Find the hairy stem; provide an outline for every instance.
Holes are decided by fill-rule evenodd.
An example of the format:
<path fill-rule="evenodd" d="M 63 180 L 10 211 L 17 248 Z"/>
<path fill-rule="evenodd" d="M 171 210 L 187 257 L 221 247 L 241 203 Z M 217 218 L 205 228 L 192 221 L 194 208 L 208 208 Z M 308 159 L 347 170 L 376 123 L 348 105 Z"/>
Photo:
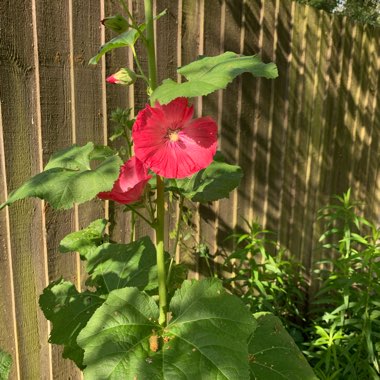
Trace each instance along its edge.
<path fill-rule="evenodd" d="M 157 175 L 157 198 L 156 203 L 157 207 L 156 211 L 157 215 L 156 216 L 157 222 L 155 227 L 156 237 L 157 264 L 159 293 L 159 308 L 160 312 L 159 317 L 159 323 L 165 327 L 167 320 L 167 293 L 165 267 L 164 249 L 165 229 L 164 189 L 164 183 L 162 178 Z M 146 31 L 146 44 L 148 57 L 149 79 L 149 87 L 152 92 L 157 86 L 157 76 L 155 50 L 154 30 L 153 21 L 153 0 L 144 0 Z"/>

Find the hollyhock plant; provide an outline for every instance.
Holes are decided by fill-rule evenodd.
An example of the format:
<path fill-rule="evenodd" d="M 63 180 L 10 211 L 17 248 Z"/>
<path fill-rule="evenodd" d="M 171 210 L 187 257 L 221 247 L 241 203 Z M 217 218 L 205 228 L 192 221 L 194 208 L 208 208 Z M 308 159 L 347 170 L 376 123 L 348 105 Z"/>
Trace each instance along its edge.
<path fill-rule="evenodd" d="M 191 175 L 206 167 L 211 163 L 216 152 L 217 140 L 217 124 L 211 117 L 192 119 L 194 111 L 192 106 L 189 107 L 187 98 L 177 98 L 166 105 L 161 105 L 157 102 L 154 108 L 148 105 L 138 113 L 137 118 L 132 130 L 135 155 L 158 175 L 168 178 L 183 178 Z"/>
<path fill-rule="evenodd" d="M 151 177 L 148 173 L 147 169 L 143 163 L 133 155 L 120 169 L 120 174 L 118 178 L 115 182 L 111 191 L 107 192 L 102 192 L 98 194 L 99 199 L 107 200 L 113 200 L 122 204 L 130 204 L 139 201 L 144 191 L 145 186 Z"/>

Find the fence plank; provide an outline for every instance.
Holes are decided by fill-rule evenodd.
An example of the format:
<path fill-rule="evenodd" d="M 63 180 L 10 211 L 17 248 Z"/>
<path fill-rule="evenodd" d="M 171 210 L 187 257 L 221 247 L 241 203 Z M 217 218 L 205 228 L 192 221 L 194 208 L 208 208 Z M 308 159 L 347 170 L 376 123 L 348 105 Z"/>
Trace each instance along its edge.
<path fill-rule="evenodd" d="M 50 157 L 55 151 L 71 146 L 74 141 L 72 124 L 70 60 L 69 15 L 68 3 L 43 1 L 38 1 L 37 6 L 37 31 L 39 40 L 38 53 L 40 72 L 40 93 L 44 165 Z M 75 283 L 79 282 L 80 274 L 75 254 L 67 254 L 63 255 L 58 253 L 58 248 L 60 240 L 75 228 L 74 211 L 55 211 L 48 204 L 46 208 L 47 230 L 47 242 L 49 274 L 49 280 L 55 280 L 61 276 Z M 55 364 L 53 368 L 53 377 L 58 380 L 77 376 L 78 370 L 73 362 L 62 359 L 62 346 L 53 346 L 53 360 Z"/>
<path fill-rule="evenodd" d="M 12 191 L 41 169 L 38 113 L 38 87 L 35 76 L 38 72 L 35 63 L 33 46 L 35 42 L 34 35 L 33 3 L 26 4 L 22 1 L 2 3 L 0 12 L 1 22 L 1 62 L 0 69 L 1 73 L 0 92 L 2 111 L 3 138 L 5 161 L 5 171 L 3 178 L 7 177 L 7 188 Z M 17 325 L 8 331 L 3 327 L 0 334 L 10 334 L 9 339 L 17 328 L 18 357 L 14 358 L 13 374 L 14 378 L 34 378 L 49 379 L 51 371 L 50 348 L 47 343 L 48 325 L 38 308 L 38 297 L 46 283 L 47 276 L 44 243 L 44 222 L 42 216 L 42 203 L 38 200 L 17 202 L 9 211 L 10 252 L 12 261 L 13 281 L 14 301 L 17 315 L 10 314 L 8 323 Z M 17 351 L 14 347 L 10 352 L 15 355 Z M 9 304 L 14 303 L 8 299 Z M 8 274 L 8 280 L 12 281 Z"/>

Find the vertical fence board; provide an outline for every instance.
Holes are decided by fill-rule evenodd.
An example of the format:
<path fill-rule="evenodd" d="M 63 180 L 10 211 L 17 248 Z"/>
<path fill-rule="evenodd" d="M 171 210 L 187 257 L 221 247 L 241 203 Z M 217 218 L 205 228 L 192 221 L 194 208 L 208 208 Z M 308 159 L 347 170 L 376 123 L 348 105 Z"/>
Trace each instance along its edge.
<path fill-rule="evenodd" d="M 223 27 L 222 20 L 225 5 L 223 0 L 216 0 L 211 2 L 205 2 L 204 17 L 204 54 L 207 56 L 215 56 L 221 53 L 220 48 L 222 43 L 223 31 L 220 29 Z M 200 230 L 201 242 L 205 244 L 210 250 L 210 254 L 215 254 L 218 249 L 216 242 L 216 238 L 217 220 L 216 216 L 218 211 L 218 205 L 216 201 L 207 205 L 203 204 L 199 205 L 200 221 Z M 203 99 L 202 110 L 203 115 L 212 117 L 217 122 L 219 109 L 218 110 L 219 99 L 221 95 L 218 91 L 209 95 Z M 208 275 L 209 271 L 207 264 L 200 266 L 200 271 Z M 214 22 L 216 17 L 219 22 Z"/>
<path fill-rule="evenodd" d="M 228 163 L 236 164 L 238 159 L 239 127 L 240 122 L 239 120 L 240 114 L 239 93 L 241 90 L 241 78 L 238 79 L 231 83 L 223 93 L 223 99 L 221 112 L 220 139 L 220 149 L 225 158 Z M 240 53 L 241 28 L 243 19 L 242 13 L 243 11 L 243 3 L 229 0 L 226 0 L 225 5 L 224 45 L 224 51 L 231 51 L 236 53 Z M 221 247 L 231 244 L 225 240 L 230 235 L 236 226 L 236 222 L 238 211 L 236 207 L 235 194 L 236 190 L 230 194 L 228 199 L 223 199 L 219 201 L 219 206 L 217 240 L 217 245 Z"/>
<path fill-rule="evenodd" d="M 134 93 L 134 84 L 128 87 L 110 84 L 106 84 L 106 93 L 102 96 L 106 96 L 108 123 L 108 137 L 111 137 L 115 128 L 116 124 L 111 121 L 112 114 L 117 108 L 124 109 L 129 109 L 133 107 Z M 131 233 L 131 213 L 122 211 L 126 207 L 110 200 L 109 205 L 110 235 L 114 241 L 121 242 L 129 242 Z M 127 48 L 120 48 L 112 51 L 105 56 L 106 68 L 106 76 L 113 74 L 123 67 L 127 67 L 133 70 L 133 60 L 131 51 Z M 119 14 L 125 15 L 119 3 L 112 0 L 105 1 L 105 16 L 107 17 Z M 107 142 L 117 150 L 125 144 L 124 140 L 117 140 L 113 142 L 109 141 Z M 106 42 L 117 35 L 116 33 L 106 30 Z M 133 111 L 130 116 L 133 117 Z M 99 47 L 101 42 L 98 41 Z M 98 49 L 96 48 L 93 53 Z"/>
<path fill-rule="evenodd" d="M 39 57 L 41 114 L 44 164 L 46 164 L 50 156 L 56 151 L 72 145 L 73 140 L 72 125 L 70 61 L 69 16 L 68 3 L 41 1 L 37 3 L 37 32 L 40 43 L 38 51 Z M 61 254 L 57 252 L 60 240 L 75 228 L 73 211 L 55 211 L 47 204 L 46 209 L 47 229 L 47 242 L 49 273 L 49 280 L 55 280 L 61 276 L 75 283 L 79 280 L 79 271 L 75 254 Z M 66 379 L 70 377 L 75 378 L 78 372 L 75 364 L 62 358 L 62 347 L 54 345 L 52 349 L 54 362 L 53 373 L 54 379 Z"/>
<path fill-rule="evenodd" d="M 71 99 L 73 112 L 73 134 L 75 134 L 75 142 L 79 145 L 83 145 L 90 141 L 100 145 L 104 144 L 104 120 L 103 109 L 102 88 L 101 84 L 103 79 L 101 73 L 100 66 L 95 66 L 87 64 L 89 60 L 97 51 L 100 44 L 100 18 L 101 20 L 100 8 L 93 10 L 93 4 L 89 3 L 84 3 L 78 0 L 73 0 L 72 5 L 72 28 L 71 32 L 72 38 L 72 73 L 71 84 L 72 82 L 73 99 Z M 79 228 L 84 228 L 91 222 L 96 219 L 104 217 L 104 203 L 99 200 L 94 200 L 79 206 Z M 88 36 L 92 36 L 92 40 L 88 41 Z"/>
<path fill-rule="evenodd" d="M 2 107 L 3 138 L 5 161 L 5 175 L 7 179 L 7 187 L 10 192 L 19 186 L 27 179 L 40 170 L 41 163 L 38 149 L 39 143 L 37 108 L 38 102 L 35 77 L 36 71 L 33 46 L 33 15 L 32 4 L 20 1 L 1 3 L 1 66 L 0 98 Z M 17 315 L 6 315 L 11 323 L 16 323 L 18 344 L 18 358 L 13 357 L 14 365 L 12 373 L 16 378 L 37 378 L 46 379 L 50 378 L 50 349 L 47 343 L 48 325 L 38 308 L 38 297 L 46 283 L 46 271 L 43 233 L 42 204 L 39 200 L 18 202 L 9 212 L 10 251 L 12 261 L 14 294 L 13 295 Z M 8 332 L 3 324 L 1 335 L 12 334 L 16 329 L 11 327 Z M 14 348 L 10 350 L 13 355 L 17 353 Z M 7 304 L 12 304 L 12 300 L 7 300 Z M 17 367 L 19 362 L 20 366 L 19 374 Z"/>

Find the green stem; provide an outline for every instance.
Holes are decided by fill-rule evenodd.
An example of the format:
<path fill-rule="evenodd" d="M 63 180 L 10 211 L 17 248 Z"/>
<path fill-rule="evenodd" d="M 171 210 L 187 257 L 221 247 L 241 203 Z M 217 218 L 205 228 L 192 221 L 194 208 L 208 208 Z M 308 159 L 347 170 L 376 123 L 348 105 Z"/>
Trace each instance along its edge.
<path fill-rule="evenodd" d="M 135 208 L 132 206 L 128 204 L 125 205 L 125 206 L 134 213 L 138 215 L 140 217 L 148 224 L 151 226 L 153 226 L 153 225 L 152 221 L 150 221 L 141 213 Z"/>
<path fill-rule="evenodd" d="M 144 0 L 145 11 L 146 33 L 146 42 L 148 57 L 149 80 L 150 88 L 153 92 L 157 86 L 157 72 L 156 68 L 155 45 L 154 32 L 153 17 L 152 0 Z"/>
<path fill-rule="evenodd" d="M 128 7 L 124 0 L 120 0 L 120 2 L 124 10 L 131 21 L 131 27 L 137 31 L 142 39 L 143 43 L 146 44 L 146 39 L 144 35 L 136 22 L 128 8 Z"/>
<path fill-rule="evenodd" d="M 155 228 L 156 236 L 157 267 L 158 275 L 159 297 L 159 321 L 160 325 L 165 326 L 167 322 L 167 293 L 165 267 L 164 247 L 165 231 L 165 226 L 164 189 L 164 183 L 162 178 L 157 174 L 157 195 L 156 206 L 157 220 Z M 150 90 L 153 91 L 157 86 L 157 77 L 155 51 L 155 45 L 153 19 L 153 0 L 144 0 L 146 31 L 146 44 L 148 57 L 149 81 Z"/>
<path fill-rule="evenodd" d="M 147 83 L 148 87 L 150 85 L 149 82 L 148 78 L 146 77 L 143 71 L 137 56 L 136 51 L 134 47 L 135 46 L 131 46 L 131 48 L 136 65 L 141 75 L 139 75 L 137 76 L 141 78 Z"/>
<path fill-rule="evenodd" d="M 172 256 L 171 258 L 167 276 L 167 282 L 166 280 L 167 286 L 168 286 L 170 282 L 171 274 L 174 261 L 175 261 L 176 253 L 179 241 L 180 230 L 180 226 L 182 218 L 182 214 L 184 201 L 184 198 L 181 194 L 179 204 L 179 210 L 177 222 L 176 227 L 175 240 L 173 248 Z"/>

